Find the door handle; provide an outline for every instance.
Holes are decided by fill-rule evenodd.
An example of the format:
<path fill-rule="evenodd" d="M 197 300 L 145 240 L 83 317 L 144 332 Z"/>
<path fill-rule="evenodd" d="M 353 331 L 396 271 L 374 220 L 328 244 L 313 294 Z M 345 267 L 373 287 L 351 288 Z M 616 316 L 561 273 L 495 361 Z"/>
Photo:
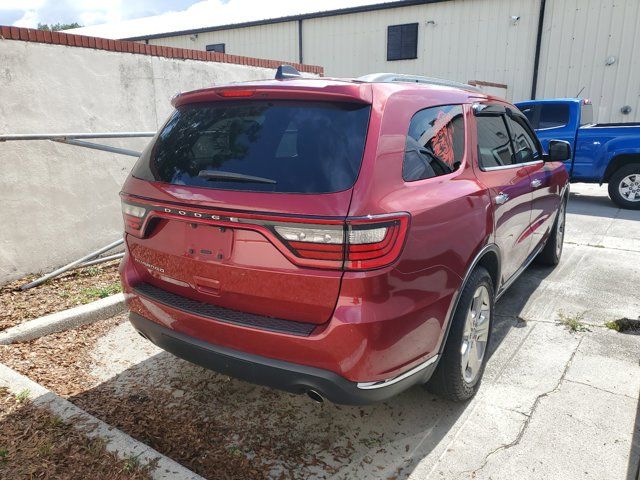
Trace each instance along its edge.
<path fill-rule="evenodd" d="M 502 192 L 500 192 L 495 198 L 495 202 L 498 206 L 499 205 L 506 203 L 509 199 L 509 195 Z"/>
<path fill-rule="evenodd" d="M 535 179 L 530 182 L 531 187 L 536 188 L 540 187 L 542 185 L 542 181 L 538 179 Z"/>

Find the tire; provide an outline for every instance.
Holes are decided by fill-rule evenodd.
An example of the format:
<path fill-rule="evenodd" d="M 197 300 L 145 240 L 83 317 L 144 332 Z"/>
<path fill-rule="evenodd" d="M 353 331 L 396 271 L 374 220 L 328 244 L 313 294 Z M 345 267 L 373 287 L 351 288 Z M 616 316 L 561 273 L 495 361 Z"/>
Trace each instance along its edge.
<path fill-rule="evenodd" d="M 612 201 L 621 208 L 635 210 L 640 209 L 640 163 L 625 165 L 613 173 L 609 180 L 608 189 L 609 195 Z M 634 198 L 630 199 L 632 195 Z"/>
<path fill-rule="evenodd" d="M 535 259 L 537 263 L 550 266 L 556 266 L 559 262 L 562 254 L 564 239 L 567 201 L 565 197 L 561 202 L 556 219 L 549 237 L 544 247 Z"/>
<path fill-rule="evenodd" d="M 472 273 L 463 289 L 455 312 L 451 321 L 451 327 L 442 356 L 432 377 L 426 385 L 427 389 L 447 399 L 458 402 L 465 401 L 474 396 L 478 389 L 481 381 L 487 359 L 491 336 L 491 331 L 494 309 L 494 289 L 492 280 L 487 270 L 482 267 L 477 267 Z M 486 335 L 483 346 L 479 340 L 473 347 L 473 339 L 474 335 L 481 332 Z M 483 318 L 482 329 L 477 329 L 473 327 L 475 318 Z M 472 310 L 477 310 L 479 304 L 482 316 L 474 315 Z M 479 347 L 481 347 L 481 357 L 478 362 Z M 465 350 L 470 353 L 468 357 L 463 354 Z"/>

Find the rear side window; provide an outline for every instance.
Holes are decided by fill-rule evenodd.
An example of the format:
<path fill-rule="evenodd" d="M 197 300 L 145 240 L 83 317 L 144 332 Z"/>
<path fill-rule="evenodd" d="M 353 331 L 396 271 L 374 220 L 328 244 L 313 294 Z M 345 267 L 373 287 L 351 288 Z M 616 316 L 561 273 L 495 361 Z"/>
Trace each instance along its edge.
<path fill-rule="evenodd" d="M 320 102 L 264 101 L 245 101 L 187 105 L 177 109 L 157 137 L 156 142 L 147 148 L 134 168 L 133 177 L 175 184 L 218 189 L 288 193 L 327 193 L 345 190 L 353 186 L 361 165 L 369 119 L 370 107 L 357 104 Z"/>
<path fill-rule="evenodd" d="M 532 127 L 532 128 L 537 129 L 537 120 L 535 114 L 535 106 L 529 106 L 527 107 L 523 107 L 520 109 L 521 111 L 526 117 Z"/>
<path fill-rule="evenodd" d="M 476 116 L 479 157 L 479 163 L 481 168 L 490 168 L 513 164 L 513 158 L 507 126 L 503 115 Z"/>
<path fill-rule="evenodd" d="M 408 181 L 420 180 L 450 173 L 458 169 L 463 159 L 465 142 L 465 130 L 463 112 L 461 105 L 450 105 L 428 108 L 417 112 L 411 120 L 407 137 L 403 167 L 403 180 Z"/>
<path fill-rule="evenodd" d="M 540 114 L 537 128 L 540 129 L 553 128 L 557 128 L 565 126 L 569 123 L 569 104 L 550 103 L 548 104 L 542 104 L 539 106 L 540 110 Z"/>

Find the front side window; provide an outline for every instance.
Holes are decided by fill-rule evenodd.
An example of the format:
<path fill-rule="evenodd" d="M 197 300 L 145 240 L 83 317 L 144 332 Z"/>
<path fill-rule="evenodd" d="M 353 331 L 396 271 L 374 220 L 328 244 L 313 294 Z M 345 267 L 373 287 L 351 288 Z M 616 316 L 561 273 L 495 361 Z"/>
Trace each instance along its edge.
<path fill-rule="evenodd" d="M 166 182 L 174 184 L 217 189 L 290 193 L 329 193 L 345 190 L 352 187 L 360 170 L 368 126 L 370 105 L 344 103 L 283 101 L 227 101 L 210 103 L 185 105 L 177 109 L 152 144 L 144 151 L 133 171 L 133 176 L 145 180 Z"/>
<path fill-rule="evenodd" d="M 465 129 L 463 111 L 461 105 L 449 105 L 429 108 L 417 112 L 411 120 L 407 137 L 403 167 L 403 180 L 408 181 L 420 180 L 450 173 L 458 169 L 463 159 L 465 142 Z"/>
<path fill-rule="evenodd" d="M 492 168 L 513 164 L 513 157 L 511 148 L 511 144 L 505 119 L 503 115 L 476 116 L 477 132 L 477 137 L 479 156 L 479 163 L 481 168 Z"/>
<path fill-rule="evenodd" d="M 514 157 L 512 163 L 524 163 L 538 160 L 540 156 L 536 143 L 527 130 L 516 120 L 509 118 L 508 122 L 513 142 L 514 151 Z"/>

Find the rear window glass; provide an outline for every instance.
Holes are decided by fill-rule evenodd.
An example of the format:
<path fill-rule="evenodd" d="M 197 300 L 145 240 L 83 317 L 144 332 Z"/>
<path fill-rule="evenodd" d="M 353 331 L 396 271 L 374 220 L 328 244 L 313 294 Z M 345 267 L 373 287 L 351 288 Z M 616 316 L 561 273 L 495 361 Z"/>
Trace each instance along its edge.
<path fill-rule="evenodd" d="M 537 128 L 539 129 L 563 127 L 569 123 L 569 105 L 565 104 L 540 104 L 540 115 Z"/>
<path fill-rule="evenodd" d="M 316 102 L 264 101 L 245 101 L 187 105 L 176 110 L 157 137 L 156 141 L 145 150 L 133 171 L 133 177 L 176 184 L 218 189 L 291 193 L 327 193 L 341 191 L 352 187 L 357 177 L 362 160 L 370 111 L 370 106 L 341 103 Z"/>

